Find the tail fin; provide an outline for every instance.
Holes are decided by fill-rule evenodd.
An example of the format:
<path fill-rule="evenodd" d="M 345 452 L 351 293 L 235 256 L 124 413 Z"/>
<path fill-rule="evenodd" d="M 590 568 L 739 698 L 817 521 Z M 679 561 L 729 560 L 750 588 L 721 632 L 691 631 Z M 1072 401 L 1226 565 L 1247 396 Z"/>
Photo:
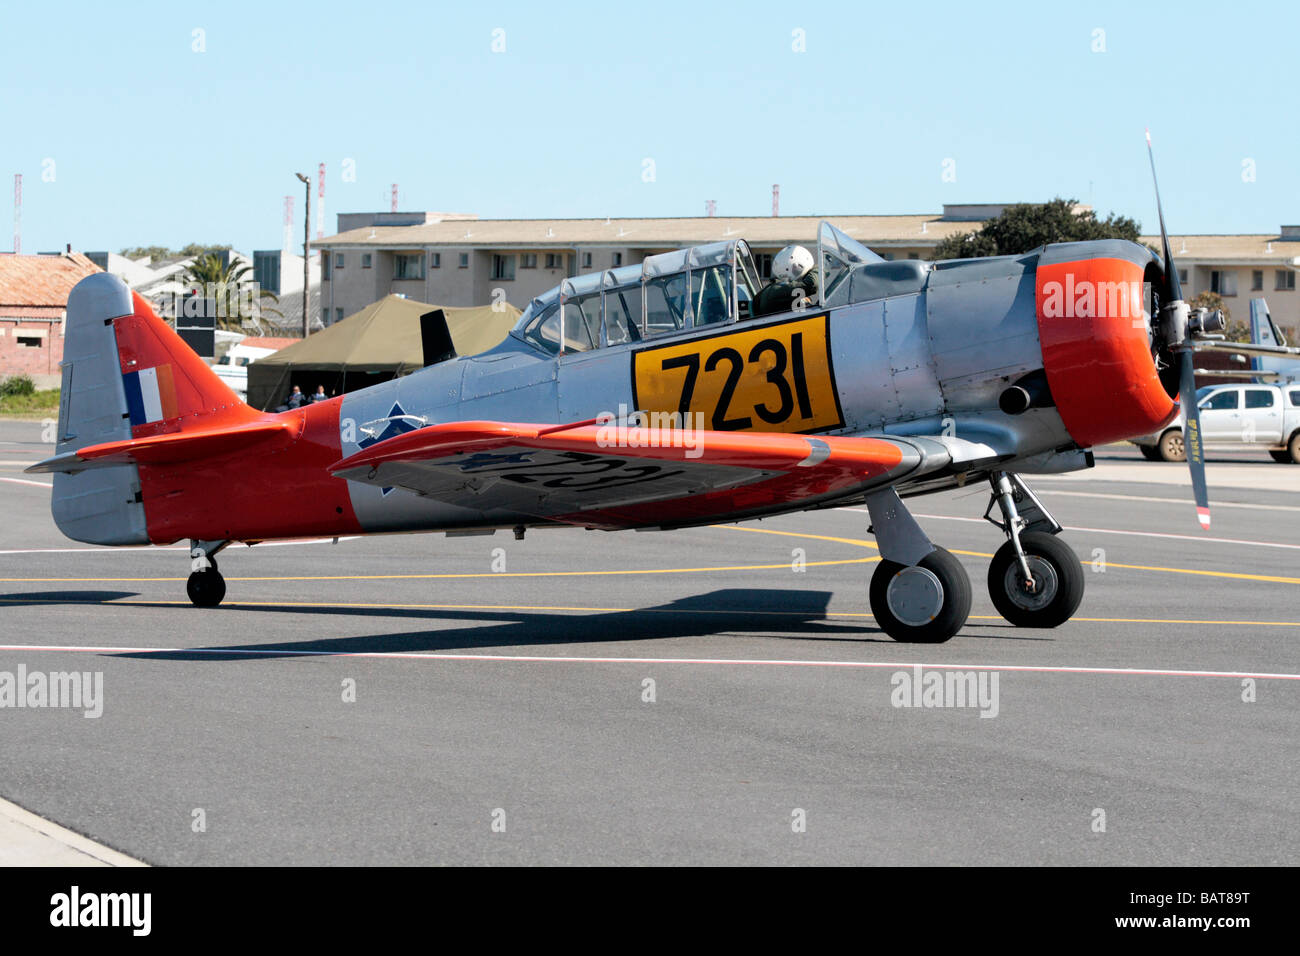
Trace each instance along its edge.
<path fill-rule="evenodd" d="M 133 438 L 138 438 L 177 431 L 201 422 L 206 425 L 235 424 L 258 417 L 170 327 L 156 316 L 145 300 L 137 293 L 132 293 L 132 313 L 114 318 L 112 323 Z"/>
<path fill-rule="evenodd" d="M 99 273 L 85 278 L 74 287 L 68 299 L 56 456 L 71 456 L 84 447 L 182 431 L 193 427 L 235 425 L 258 418 L 140 297 L 115 276 Z M 148 540 L 137 464 L 127 463 L 71 473 L 54 475 L 52 510 L 56 524 L 70 539 L 99 544 L 147 544 Z"/>
<path fill-rule="evenodd" d="M 1251 329 L 1252 343 L 1257 344 L 1279 346 L 1286 346 L 1286 341 L 1273 322 L 1265 299 L 1257 298 L 1250 301 Z"/>

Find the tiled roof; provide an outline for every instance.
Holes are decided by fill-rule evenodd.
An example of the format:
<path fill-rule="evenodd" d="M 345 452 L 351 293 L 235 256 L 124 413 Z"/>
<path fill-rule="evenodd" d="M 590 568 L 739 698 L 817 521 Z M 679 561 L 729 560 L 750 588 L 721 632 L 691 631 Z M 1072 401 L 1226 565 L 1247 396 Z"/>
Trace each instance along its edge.
<path fill-rule="evenodd" d="M 1300 256 L 1300 241 L 1280 239 L 1277 234 L 1267 235 L 1204 235 L 1170 236 L 1170 244 L 1174 260 L 1181 265 L 1187 262 L 1207 261 L 1228 263 L 1239 260 L 1242 264 L 1263 263 L 1289 264 L 1292 259 Z M 1161 238 L 1157 236 L 1143 236 L 1140 240 L 1158 251 L 1161 247 Z"/>
<path fill-rule="evenodd" d="M 0 255 L 0 315 L 11 316 L 29 314 L 33 317 L 59 317 L 66 306 L 69 292 L 78 281 L 88 275 L 102 271 L 80 252 L 60 255 Z"/>
<path fill-rule="evenodd" d="M 283 337 L 247 335 L 238 343 L 245 346 L 278 350 L 302 340 L 296 337 Z"/>
<path fill-rule="evenodd" d="M 277 303 L 267 300 L 262 303 L 263 315 L 260 326 L 269 334 L 292 332 L 302 333 L 302 295 L 300 291 L 279 294 Z M 313 330 L 328 324 L 322 322 L 320 294 L 320 285 L 311 285 L 308 306 L 309 321 Z M 277 310 L 281 315 L 268 314 L 266 310 Z M 254 344 L 255 334 L 247 340 L 248 344 Z"/>

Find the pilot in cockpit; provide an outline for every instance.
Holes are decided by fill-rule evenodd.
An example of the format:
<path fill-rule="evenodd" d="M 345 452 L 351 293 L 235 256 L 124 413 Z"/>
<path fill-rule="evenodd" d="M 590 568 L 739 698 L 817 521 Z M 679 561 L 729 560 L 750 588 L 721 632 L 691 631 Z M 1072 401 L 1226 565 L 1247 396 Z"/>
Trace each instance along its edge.
<path fill-rule="evenodd" d="M 753 316 L 771 315 L 797 310 L 815 302 L 818 294 L 818 279 L 813 255 L 808 249 L 800 245 L 791 245 L 782 249 L 772 258 L 772 281 L 754 296 L 752 311 Z"/>

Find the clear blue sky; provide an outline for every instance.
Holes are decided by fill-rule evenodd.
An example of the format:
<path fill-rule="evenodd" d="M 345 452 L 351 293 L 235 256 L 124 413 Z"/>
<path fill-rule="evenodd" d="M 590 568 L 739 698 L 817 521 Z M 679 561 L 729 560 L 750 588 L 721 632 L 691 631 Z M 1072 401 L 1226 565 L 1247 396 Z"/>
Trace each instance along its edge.
<path fill-rule="evenodd" d="M 293 193 L 301 233 L 302 189 L 292 175 L 328 163 L 328 235 L 337 212 L 388 209 L 390 184 L 399 183 L 401 209 L 466 211 L 485 217 L 701 216 L 706 199 L 716 199 L 719 215 L 767 215 L 772 183 L 781 183 L 783 214 L 931 212 L 946 202 L 1041 201 L 1059 194 L 1137 218 L 1148 232 L 1157 228 L 1142 129 L 1152 127 L 1171 232 L 1269 232 L 1300 219 L 1300 148 L 1294 58 L 1300 35 L 1300 5 L 1292 3 L 1067 4 L 819 3 L 478 3 L 44 3 L 7 3 L 0 21 L 0 169 L 4 199 L 0 248 L 9 249 L 12 175 L 25 174 L 24 251 L 226 241 L 245 251 L 281 245 L 283 196 Z M 355 160 L 356 182 L 341 181 L 343 160 Z M 955 160 L 956 182 L 942 181 L 944 159 Z M 644 159 L 655 161 L 655 182 L 642 181 Z M 497 28 L 504 30 L 505 52 L 491 51 Z M 1242 182 L 1246 159 L 1254 161 L 1255 182 Z M 193 52 L 195 29 L 202 29 L 205 52 Z M 1100 28 L 1106 52 L 1092 52 Z M 807 52 L 793 51 L 801 29 Z"/>

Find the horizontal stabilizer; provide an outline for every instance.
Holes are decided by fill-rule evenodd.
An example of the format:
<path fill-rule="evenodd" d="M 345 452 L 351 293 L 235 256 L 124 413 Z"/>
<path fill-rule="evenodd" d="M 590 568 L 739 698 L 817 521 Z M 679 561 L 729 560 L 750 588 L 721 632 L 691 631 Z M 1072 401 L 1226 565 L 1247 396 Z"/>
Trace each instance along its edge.
<path fill-rule="evenodd" d="M 94 468 L 126 464 L 162 465 L 215 457 L 244 449 L 259 443 L 277 444 L 289 442 L 301 426 L 301 421 L 276 419 L 221 427 L 196 429 L 91 445 L 44 460 L 25 469 L 25 473 L 75 473 Z"/>

